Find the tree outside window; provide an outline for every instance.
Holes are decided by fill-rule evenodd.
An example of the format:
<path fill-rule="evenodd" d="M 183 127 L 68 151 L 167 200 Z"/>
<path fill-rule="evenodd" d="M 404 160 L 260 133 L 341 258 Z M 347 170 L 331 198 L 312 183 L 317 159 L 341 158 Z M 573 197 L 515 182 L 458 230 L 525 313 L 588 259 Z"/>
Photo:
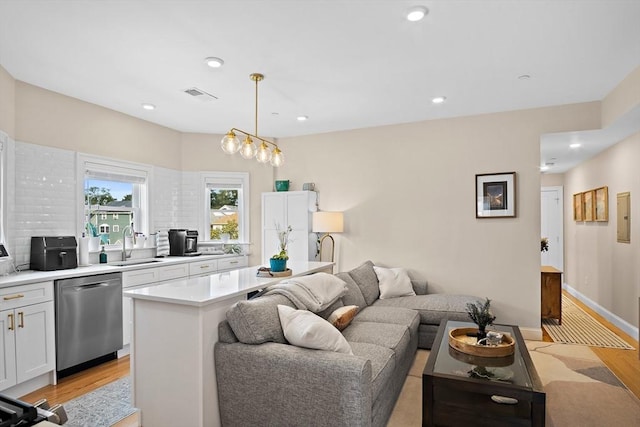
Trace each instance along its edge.
<path fill-rule="evenodd" d="M 214 189 L 210 189 L 210 236 L 212 240 L 220 240 L 223 233 L 229 234 L 230 239 L 235 240 L 239 239 L 238 208 L 238 201 L 239 191 L 234 189 Z"/>

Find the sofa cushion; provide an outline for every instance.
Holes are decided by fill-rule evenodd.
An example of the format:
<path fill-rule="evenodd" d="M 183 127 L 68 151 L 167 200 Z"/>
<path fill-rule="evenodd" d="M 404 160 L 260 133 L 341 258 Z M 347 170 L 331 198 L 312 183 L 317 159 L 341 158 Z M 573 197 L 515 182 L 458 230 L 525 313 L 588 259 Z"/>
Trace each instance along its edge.
<path fill-rule="evenodd" d="M 420 314 L 415 310 L 396 307 L 385 307 L 374 304 L 373 306 L 366 307 L 359 311 L 353 322 L 366 322 L 387 323 L 401 325 L 405 326 L 415 333 L 417 332 L 420 322 Z"/>
<path fill-rule="evenodd" d="M 278 305 L 278 311 L 283 331 L 286 338 L 290 343 L 296 346 L 312 349 L 332 351 L 342 353 L 353 354 L 349 344 L 341 333 L 332 325 L 324 319 L 313 313 L 307 310 L 297 310 L 284 305 Z"/>
<path fill-rule="evenodd" d="M 372 401 L 376 400 L 383 389 L 386 390 L 390 383 L 391 376 L 396 372 L 396 360 L 395 353 L 391 350 L 374 344 L 355 342 L 350 343 L 354 355 L 371 361 L 372 379 Z"/>
<path fill-rule="evenodd" d="M 379 298 L 380 293 L 379 288 L 378 279 L 373 268 L 374 264 L 370 261 L 367 261 L 355 269 L 348 272 L 351 277 L 358 286 L 359 287 L 367 305 L 370 305 Z"/>
<path fill-rule="evenodd" d="M 411 281 L 405 269 L 401 268 L 386 268 L 374 266 L 374 271 L 379 281 L 380 299 L 385 299 L 406 296 L 412 296 L 416 295 L 411 283 Z"/>
<path fill-rule="evenodd" d="M 354 318 L 358 311 L 358 307 L 354 305 L 350 305 L 348 306 L 344 306 L 337 309 L 326 319 L 330 323 L 340 331 L 344 330 L 351 322 Z"/>
<path fill-rule="evenodd" d="M 408 297 L 401 297 L 376 301 L 374 307 L 401 307 L 416 310 L 420 313 L 420 324 L 433 324 L 438 325 L 442 319 L 446 318 L 451 320 L 468 321 L 469 319 L 466 309 L 466 304 L 470 302 L 473 303 L 477 301 L 477 297 L 461 295 L 435 294 L 428 295 L 419 295 Z"/>
<path fill-rule="evenodd" d="M 368 305 L 365 300 L 359 287 L 353 279 L 348 272 L 342 272 L 335 275 L 346 283 L 347 289 L 347 293 L 342 296 L 342 301 L 344 305 L 355 305 L 359 307 L 363 307 Z"/>
<path fill-rule="evenodd" d="M 226 317 L 234 333 L 240 342 L 247 344 L 260 344 L 266 342 L 275 342 L 283 344 L 287 342 L 283 333 L 277 307 L 280 304 L 295 308 L 289 299 L 282 295 L 270 295 L 244 301 L 240 301 L 233 305 L 226 313 Z"/>
<path fill-rule="evenodd" d="M 404 325 L 370 322 L 352 322 L 342 333 L 349 343 L 357 342 L 375 344 L 392 350 L 397 354 L 398 358 L 402 358 L 409 347 L 411 341 L 409 328 Z"/>

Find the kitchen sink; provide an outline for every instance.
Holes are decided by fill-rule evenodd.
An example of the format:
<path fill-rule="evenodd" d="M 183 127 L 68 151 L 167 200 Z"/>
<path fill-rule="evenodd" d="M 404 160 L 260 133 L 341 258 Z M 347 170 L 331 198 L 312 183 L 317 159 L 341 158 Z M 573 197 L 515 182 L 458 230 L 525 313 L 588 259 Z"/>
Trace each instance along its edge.
<path fill-rule="evenodd" d="M 115 266 L 128 266 L 146 264 L 162 262 L 161 260 L 155 259 L 132 259 L 134 260 L 121 261 L 109 263 L 108 265 Z"/>

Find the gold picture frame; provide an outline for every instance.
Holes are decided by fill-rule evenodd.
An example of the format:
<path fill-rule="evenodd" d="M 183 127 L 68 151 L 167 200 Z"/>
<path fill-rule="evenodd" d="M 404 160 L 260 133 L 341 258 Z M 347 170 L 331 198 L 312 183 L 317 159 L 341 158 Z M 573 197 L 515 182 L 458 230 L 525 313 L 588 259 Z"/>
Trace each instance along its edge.
<path fill-rule="evenodd" d="M 594 204 L 595 193 L 594 189 L 589 191 L 583 192 L 584 216 L 583 214 L 584 221 L 589 222 L 594 221 L 595 203 Z"/>
<path fill-rule="evenodd" d="M 594 205 L 595 211 L 595 221 L 604 222 L 608 222 L 608 187 L 604 186 L 594 190 L 595 194 L 595 201 Z"/>
<path fill-rule="evenodd" d="M 573 217 L 574 221 L 578 222 L 582 222 L 584 220 L 583 217 L 584 206 L 583 201 L 583 193 L 577 193 L 573 195 Z"/>

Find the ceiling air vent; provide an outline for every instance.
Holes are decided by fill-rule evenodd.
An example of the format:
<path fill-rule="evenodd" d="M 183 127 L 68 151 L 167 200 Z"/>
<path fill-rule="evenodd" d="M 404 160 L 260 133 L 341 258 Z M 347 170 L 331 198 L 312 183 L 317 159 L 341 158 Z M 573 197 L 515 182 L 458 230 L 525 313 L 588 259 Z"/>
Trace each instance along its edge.
<path fill-rule="evenodd" d="M 203 90 L 195 87 L 190 87 L 192 88 L 185 89 L 184 92 L 201 101 L 206 102 L 219 99 L 217 97 L 211 94 L 210 94 Z"/>

